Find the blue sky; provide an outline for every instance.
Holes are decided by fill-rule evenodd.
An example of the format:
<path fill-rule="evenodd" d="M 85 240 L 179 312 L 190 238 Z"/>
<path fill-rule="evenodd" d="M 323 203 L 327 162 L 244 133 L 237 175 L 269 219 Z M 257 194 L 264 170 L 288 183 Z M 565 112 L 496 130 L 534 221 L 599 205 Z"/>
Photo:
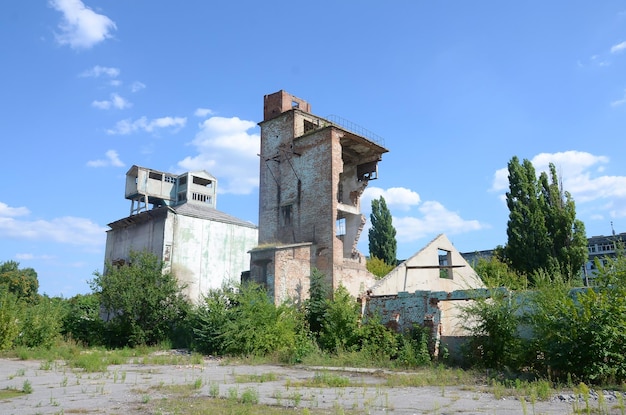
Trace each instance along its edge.
<path fill-rule="evenodd" d="M 102 270 L 107 224 L 130 214 L 130 202 L 124 198 L 124 174 L 133 164 L 171 172 L 205 169 L 219 179 L 218 209 L 258 224 L 258 122 L 262 120 L 263 96 L 282 89 L 309 102 L 315 115 L 337 115 L 381 136 L 388 151 L 379 165 L 379 179 L 370 183 L 362 204 L 368 218 L 371 197 L 384 196 L 393 215 L 400 259 L 414 254 L 439 233 L 445 233 L 461 252 L 489 249 L 505 244 L 508 213 L 503 197 L 508 185 L 506 167 L 512 156 L 531 160 L 539 172 L 553 162 L 577 206 L 578 217 L 585 223 L 588 236 L 607 234 L 626 231 L 626 5 L 621 1 L 416 1 L 234 1 L 230 2 L 143 0 L 45 0 L 6 2 L 0 15 L 0 86 L 2 152 L 0 198 L 0 261 L 15 260 L 38 271 L 41 294 L 69 296 L 90 291 L 87 281 Z M 367 231 L 360 241 L 361 252 L 367 253 Z"/>

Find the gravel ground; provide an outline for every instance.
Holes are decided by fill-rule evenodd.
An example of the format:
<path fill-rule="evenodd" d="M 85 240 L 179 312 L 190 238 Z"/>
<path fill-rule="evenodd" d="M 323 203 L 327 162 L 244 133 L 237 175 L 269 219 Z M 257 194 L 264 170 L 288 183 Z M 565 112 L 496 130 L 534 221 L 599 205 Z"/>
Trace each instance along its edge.
<path fill-rule="evenodd" d="M 132 364 L 110 366 L 106 373 L 87 373 L 67 367 L 63 363 L 47 364 L 37 361 L 24 361 L 13 359 L 0 359 L 0 389 L 11 388 L 21 390 L 26 382 L 30 383 L 33 393 L 0 401 L 0 415 L 91 414 L 122 414 L 126 415 L 156 413 L 155 404 L 167 391 L 164 385 L 202 385 L 196 390 L 199 396 L 208 396 L 219 388 L 220 396 L 227 397 L 235 391 L 240 394 L 249 387 L 257 392 L 260 403 L 294 407 L 327 408 L 329 413 L 337 413 L 338 407 L 366 414 L 560 414 L 572 414 L 575 408 L 584 408 L 585 404 L 570 393 L 561 393 L 548 401 L 524 403 L 514 398 L 496 399 L 491 393 L 482 393 L 476 386 L 460 387 L 386 387 L 381 385 L 384 379 L 373 371 L 353 369 L 335 369 L 343 376 L 347 376 L 359 383 L 359 387 L 329 388 L 314 388 L 294 386 L 297 382 L 311 378 L 322 369 L 316 368 L 271 366 L 227 365 L 210 358 L 197 365 L 154 365 Z M 611 392 L 603 392 L 603 398 L 593 396 L 591 404 L 596 414 L 599 403 L 604 401 L 605 413 L 624 414 L 618 407 L 618 396 Z M 259 375 L 273 373 L 271 381 L 243 383 L 234 380 L 239 375 Z"/>

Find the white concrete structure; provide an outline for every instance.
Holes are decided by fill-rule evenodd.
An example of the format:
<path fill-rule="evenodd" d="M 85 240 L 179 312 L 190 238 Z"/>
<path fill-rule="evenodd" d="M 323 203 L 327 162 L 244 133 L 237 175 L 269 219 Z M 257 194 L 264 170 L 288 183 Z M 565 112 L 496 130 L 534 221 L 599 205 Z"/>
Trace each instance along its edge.
<path fill-rule="evenodd" d="M 373 295 L 383 295 L 396 294 L 400 292 L 431 291 L 442 291 L 451 292 L 457 290 L 464 290 L 485 287 L 481 279 L 470 265 L 461 255 L 444 234 L 440 234 L 418 252 L 400 264 L 382 279 L 372 286 L 369 292 Z"/>
<path fill-rule="evenodd" d="M 127 174 L 126 198 L 131 200 L 131 216 L 109 223 L 105 254 L 105 265 L 128 260 L 130 252 L 147 250 L 161 258 L 167 271 L 171 271 L 185 287 L 185 293 L 193 301 L 198 301 L 209 289 L 221 287 L 224 282 L 240 281 L 241 273 L 249 269 L 251 249 L 257 246 L 258 231 L 256 226 L 215 209 L 217 181 L 205 171 L 173 175 L 133 165 Z M 148 209 L 148 204 L 152 204 L 152 209 Z"/>

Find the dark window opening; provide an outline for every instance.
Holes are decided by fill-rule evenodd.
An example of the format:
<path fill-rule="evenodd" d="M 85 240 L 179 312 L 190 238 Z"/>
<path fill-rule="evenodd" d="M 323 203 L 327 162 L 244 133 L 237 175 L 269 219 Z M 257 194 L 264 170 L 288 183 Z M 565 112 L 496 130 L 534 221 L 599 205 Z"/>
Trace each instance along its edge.
<path fill-rule="evenodd" d="M 290 204 L 291 205 L 286 205 L 281 207 L 281 217 L 282 225 L 285 226 L 290 226 L 292 223 L 292 205 Z"/>
<path fill-rule="evenodd" d="M 343 203 L 343 189 L 344 187 L 342 182 L 340 181 L 338 184 L 337 196 L 337 200 L 339 203 Z"/>
<path fill-rule="evenodd" d="M 451 252 L 443 249 L 438 249 L 438 260 L 440 268 L 440 278 L 452 279 L 452 270 Z"/>
<path fill-rule="evenodd" d="M 179 179 L 179 185 L 185 185 L 187 182 L 187 176 L 184 176 Z"/>
<path fill-rule="evenodd" d="M 313 122 L 306 120 L 304 120 L 304 132 L 307 133 L 307 132 L 315 130 L 317 127 L 317 125 Z"/>
<path fill-rule="evenodd" d="M 377 160 L 372 162 L 365 163 L 363 164 L 357 165 L 357 178 L 359 181 L 368 180 L 373 180 L 378 178 L 377 169 Z"/>
<path fill-rule="evenodd" d="M 199 177 L 193 176 L 192 182 L 197 185 L 204 186 L 209 188 L 212 187 L 213 183 L 213 181 L 211 180 Z"/>
<path fill-rule="evenodd" d="M 153 172 L 149 172 L 149 178 L 152 179 L 161 181 L 163 177 L 164 176 L 160 173 Z"/>

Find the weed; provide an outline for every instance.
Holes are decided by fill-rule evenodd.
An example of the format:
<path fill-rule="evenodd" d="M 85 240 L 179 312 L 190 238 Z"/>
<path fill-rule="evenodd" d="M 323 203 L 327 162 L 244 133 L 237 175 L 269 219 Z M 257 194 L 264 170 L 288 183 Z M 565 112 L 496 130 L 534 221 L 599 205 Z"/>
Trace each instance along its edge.
<path fill-rule="evenodd" d="M 241 395 L 240 402 L 246 404 L 257 404 L 259 401 L 259 395 L 258 391 L 252 388 L 246 388 L 242 393 Z"/>
<path fill-rule="evenodd" d="M 213 398 L 215 398 L 219 397 L 219 384 L 215 382 L 211 382 L 209 386 L 209 396 Z"/>
<path fill-rule="evenodd" d="M 193 388 L 196 389 L 201 389 L 203 382 L 201 378 L 197 378 L 194 382 L 193 384 Z"/>
<path fill-rule="evenodd" d="M 249 374 L 235 375 L 235 383 L 261 383 L 275 381 L 278 379 L 278 374 L 271 372 L 260 374 Z"/>
<path fill-rule="evenodd" d="M 33 391 L 32 385 L 29 380 L 24 380 L 22 388 L 22 392 L 26 394 L 31 394 Z"/>
<path fill-rule="evenodd" d="M 233 401 L 238 401 L 238 392 L 237 388 L 233 387 L 229 388 L 227 393 L 228 395 L 228 400 Z"/>

